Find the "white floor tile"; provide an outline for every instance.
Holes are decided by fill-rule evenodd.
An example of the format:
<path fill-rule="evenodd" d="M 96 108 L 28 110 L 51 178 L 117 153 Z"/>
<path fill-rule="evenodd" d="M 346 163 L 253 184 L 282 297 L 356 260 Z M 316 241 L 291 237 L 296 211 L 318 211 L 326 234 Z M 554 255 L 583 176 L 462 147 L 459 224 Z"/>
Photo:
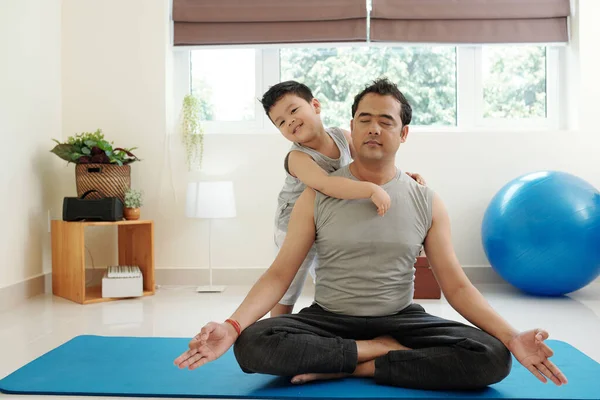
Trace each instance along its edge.
<path fill-rule="evenodd" d="M 229 286 L 224 293 L 197 293 L 191 287 L 160 287 L 155 296 L 131 300 L 87 305 L 83 306 L 51 295 L 42 295 L 31 299 L 14 309 L 0 314 L 0 379 L 39 356 L 78 335 L 88 334 L 128 336 L 192 337 L 209 320 L 221 321 L 229 316 L 237 307 L 250 288 L 246 286 Z M 597 338 L 600 331 L 600 285 L 594 284 L 573 294 L 560 298 L 538 298 L 525 295 L 505 285 L 480 285 L 480 289 L 492 306 L 518 329 L 545 328 L 550 332 L 551 338 L 567 341 L 600 363 L 600 346 Z M 444 299 L 418 301 L 429 313 L 450 319 L 466 322 Z M 313 293 L 309 290 L 304 292 L 297 305 L 297 310 L 311 303 Z M 41 396 L 12 396 L 0 394 L 0 399 L 27 399 Z M 73 397 L 60 397 L 44 396 L 45 399 L 73 399 Z"/>

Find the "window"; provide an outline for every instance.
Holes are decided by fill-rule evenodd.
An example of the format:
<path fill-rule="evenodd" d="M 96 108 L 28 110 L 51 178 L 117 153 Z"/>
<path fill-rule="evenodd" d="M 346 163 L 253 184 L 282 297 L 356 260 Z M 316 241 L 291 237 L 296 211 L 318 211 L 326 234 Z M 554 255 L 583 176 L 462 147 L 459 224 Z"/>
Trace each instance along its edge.
<path fill-rule="evenodd" d="M 322 104 L 323 121 L 326 126 L 339 126 L 348 128 L 354 96 L 364 88 L 365 84 L 381 76 L 385 76 L 397 83 L 409 101 L 413 109 L 414 118 L 411 124 L 431 126 L 456 126 L 456 52 L 454 47 L 362 47 L 356 48 L 342 47 L 340 48 L 292 48 L 280 50 L 280 72 L 281 80 L 296 80 L 305 84 L 313 90 L 314 96 L 318 98 Z"/>
<path fill-rule="evenodd" d="M 199 50 L 191 52 L 191 92 L 199 98 L 202 107 L 201 112 L 203 120 L 210 121 L 250 121 L 255 120 L 255 103 L 256 49 L 237 49 L 233 50 L 219 49 L 210 50 Z"/>
<path fill-rule="evenodd" d="M 546 103 L 547 92 L 546 83 L 546 47 L 530 46 L 526 47 L 482 47 L 482 69 L 484 105 L 483 118 L 545 118 L 547 114 Z"/>
<path fill-rule="evenodd" d="M 253 48 L 248 46 L 222 47 L 176 52 L 177 77 L 184 77 L 179 85 L 182 93 L 194 93 L 202 102 L 205 132 L 210 133 L 265 133 L 276 132 L 258 100 L 269 87 L 281 81 L 292 79 L 305 83 L 323 104 L 322 117 L 325 125 L 349 128 L 353 98 L 364 86 L 377 77 L 385 76 L 397 83 L 413 107 L 412 129 L 423 130 L 542 129 L 557 128 L 558 91 L 557 82 L 559 61 L 558 48 L 532 45 L 448 46 L 385 46 L 379 45 L 326 47 L 322 45 L 306 46 L 266 46 Z"/>

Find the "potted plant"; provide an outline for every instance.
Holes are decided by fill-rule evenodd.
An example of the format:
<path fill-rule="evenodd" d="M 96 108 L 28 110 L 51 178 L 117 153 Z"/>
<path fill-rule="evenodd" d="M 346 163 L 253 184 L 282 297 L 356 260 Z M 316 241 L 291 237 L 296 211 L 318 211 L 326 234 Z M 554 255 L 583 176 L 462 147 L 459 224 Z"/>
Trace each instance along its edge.
<path fill-rule="evenodd" d="M 57 145 L 50 151 L 67 162 L 76 164 L 75 170 L 77 193 L 79 197 L 89 190 L 96 190 L 108 197 L 118 197 L 123 203 L 125 191 L 130 187 L 130 164 L 136 161 L 140 161 L 131 151 L 136 148 L 113 148 L 113 142 L 107 142 L 100 128 L 94 132 L 83 132 L 70 137 L 64 144 L 53 138 Z M 100 196 L 93 193 L 90 198 Z"/>
<path fill-rule="evenodd" d="M 124 212 L 124 216 L 126 220 L 138 220 L 140 216 L 140 208 L 143 204 L 143 195 L 141 191 L 133 189 L 128 189 L 125 191 Z"/>
<path fill-rule="evenodd" d="M 185 148 L 186 156 L 186 161 L 189 171 L 194 167 L 201 168 L 203 156 L 204 144 L 204 132 L 200 124 L 201 118 L 201 101 L 191 93 L 184 97 L 182 109 L 181 124 L 182 140 Z"/>

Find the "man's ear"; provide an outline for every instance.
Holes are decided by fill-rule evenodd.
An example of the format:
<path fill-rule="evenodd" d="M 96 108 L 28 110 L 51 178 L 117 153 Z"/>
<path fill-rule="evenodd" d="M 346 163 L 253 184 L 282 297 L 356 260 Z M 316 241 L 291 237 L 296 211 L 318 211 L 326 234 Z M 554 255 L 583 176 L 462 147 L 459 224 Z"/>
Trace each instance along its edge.
<path fill-rule="evenodd" d="M 354 121 L 354 119 L 351 119 L 350 122 L 350 131 L 351 135 L 354 129 L 353 125 Z"/>
<path fill-rule="evenodd" d="M 408 125 L 404 125 L 401 131 L 401 143 L 403 143 L 406 141 L 409 131 L 409 127 Z"/>
<path fill-rule="evenodd" d="M 311 106 L 312 105 L 314 109 L 317 114 L 320 114 L 321 110 L 321 105 L 319 101 L 315 98 L 313 98 L 311 102 Z"/>

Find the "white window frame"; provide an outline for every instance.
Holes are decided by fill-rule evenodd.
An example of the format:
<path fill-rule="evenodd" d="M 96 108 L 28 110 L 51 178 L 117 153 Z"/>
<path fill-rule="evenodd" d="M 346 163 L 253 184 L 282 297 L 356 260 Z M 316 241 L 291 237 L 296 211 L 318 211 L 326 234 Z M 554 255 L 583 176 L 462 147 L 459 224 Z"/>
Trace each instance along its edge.
<path fill-rule="evenodd" d="M 546 48 L 546 117 L 528 118 L 484 118 L 483 114 L 484 106 L 482 68 L 482 51 L 481 47 L 459 47 L 457 64 L 459 64 L 462 58 L 463 64 L 462 68 L 457 66 L 457 72 L 465 74 L 472 73 L 475 79 L 467 79 L 464 75 L 462 80 L 457 75 L 457 82 L 469 82 L 465 84 L 474 86 L 462 92 L 472 93 L 472 99 L 463 99 L 463 101 L 472 102 L 472 115 L 468 115 L 463 129 L 488 130 L 513 130 L 517 131 L 528 130 L 549 130 L 558 129 L 559 123 L 558 112 L 559 92 L 559 52 L 558 48 L 550 46 Z M 457 87 L 457 97 L 461 95 L 461 91 Z"/>
<path fill-rule="evenodd" d="M 553 46 L 547 47 L 546 58 L 546 118 L 524 118 L 520 119 L 498 118 L 483 118 L 484 99 L 481 66 L 482 48 L 476 45 L 452 45 L 456 50 L 456 62 L 457 124 L 453 126 L 441 126 L 411 125 L 411 130 L 419 132 L 440 132 L 523 131 L 558 130 L 562 122 L 560 118 L 560 67 L 563 56 L 560 48 Z M 190 51 L 198 49 L 232 48 L 251 48 L 256 50 L 256 61 L 255 98 L 259 99 L 269 88 L 280 81 L 279 45 L 264 45 L 258 46 L 238 45 L 236 46 L 214 46 L 177 48 L 173 50 L 174 74 L 174 90 L 175 110 L 179 114 L 183 98 L 191 89 Z M 255 121 L 203 121 L 203 127 L 206 134 L 273 134 L 278 132 L 265 113 L 258 99 L 255 106 Z M 286 44 L 285 47 L 329 47 L 377 45 L 384 46 L 402 46 L 402 43 L 373 43 L 365 44 L 349 43 L 329 44 Z"/>
<path fill-rule="evenodd" d="M 265 129 L 264 112 L 260 102 L 256 101 L 254 111 L 255 115 L 255 119 L 246 121 L 202 121 L 202 127 L 206 134 L 217 134 L 221 133 L 232 134 L 265 133 Z M 184 97 L 191 92 L 191 57 L 190 50 L 183 51 L 175 50 L 173 56 L 175 89 L 174 98 L 177 112 L 180 112 L 181 105 Z M 273 69 L 273 66 L 267 66 L 269 62 L 264 57 L 264 53 L 262 49 L 256 49 L 255 66 L 255 95 L 264 92 L 263 88 L 269 83 L 264 79 L 271 73 L 268 69 Z"/>

